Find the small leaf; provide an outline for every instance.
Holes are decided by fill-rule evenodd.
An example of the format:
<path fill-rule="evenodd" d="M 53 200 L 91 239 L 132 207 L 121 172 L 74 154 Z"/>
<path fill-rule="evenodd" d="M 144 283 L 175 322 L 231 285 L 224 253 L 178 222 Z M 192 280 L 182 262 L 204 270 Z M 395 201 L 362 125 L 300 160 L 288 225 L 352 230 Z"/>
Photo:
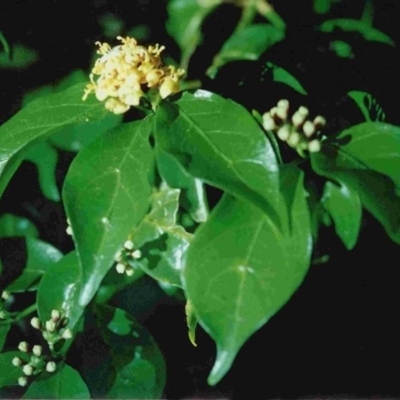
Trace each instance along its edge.
<path fill-rule="evenodd" d="M 60 200 L 60 194 L 57 186 L 55 174 L 58 157 L 57 151 L 46 142 L 39 143 L 26 154 L 25 159 L 35 164 L 37 168 L 40 188 L 44 196 L 51 200 L 56 202 Z"/>
<path fill-rule="evenodd" d="M 84 308 L 79 305 L 79 297 L 82 286 L 82 274 L 76 252 L 71 252 L 65 256 L 57 263 L 50 267 L 41 280 L 38 289 L 37 297 L 38 313 L 42 323 L 50 319 L 52 310 L 56 310 L 63 311 L 63 315 L 68 318 L 68 326 L 71 330 L 78 321 L 83 312 Z"/>
<path fill-rule="evenodd" d="M 15 280 L 7 287 L 7 291 L 12 292 L 22 292 L 28 290 L 35 290 L 37 287 L 32 285 L 39 280 L 46 271 L 63 257 L 62 253 L 57 249 L 51 245 L 36 238 L 29 237 L 26 239 L 27 257 L 26 265 L 21 273 L 16 280 Z"/>
<path fill-rule="evenodd" d="M 38 55 L 36 51 L 25 46 L 18 44 L 13 45 L 10 53 L 0 53 L 0 69 L 24 69 L 29 67 L 33 64 L 38 60 Z"/>
<path fill-rule="evenodd" d="M 314 12 L 318 14 L 325 14 L 329 12 L 332 5 L 332 0 L 314 0 L 313 3 Z"/>
<path fill-rule="evenodd" d="M 330 49 L 335 53 L 337 57 L 344 58 L 354 58 L 354 54 L 352 48 L 350 44 L 344 41 L 339 40 L 335 40 L 330 42 Z"/>
<path fill-rule="evenodd" d="M 142 254 L 140 260 L 136 262 L 146 273 L 161 282 L 181 286 L 181 280 L 180 276 L 189 243 L 192 236 L 176 223 L 176 219 L 179 203 L 178 204 L 180 190 L 165 187 L 152 194 L 152 209 L 132 232 L 130 236 L 133 241 L 136 248 L 140 249 Z"/>
<path fill-rule="evenodd" d="M 35 225 L 28 219 L 11 214 L 5 214 L 0 217 L 0 238 L 9 237 L 38 237 L 38 231 Z"/>
<path fill-rule="evenodd" d="M 25 399 L 90 399 L 90 393 L 85 383 L 78 372 L 68 365 L 64 365 L 61 370 L 43 379 L 37 379 L 32 382 L 22 398 Z"/>
<path fill-rule="evenodd" d="M 377 29 L 372 27 L 368 22 L 360 20 L 340 18 L 326 21 L 317 28 L 323 32 L 333 32 L 337 29 L 347 32 L 356 32 L 360 34 L 366 41 L 380 42 L 391 46 L 395 46 L 395 42 L 387 35 L 381 31 Z"/>
<path fill-rule="evenodd" d="M 68 89 L 60 93 L 50 95 L 37 99 L 24 108 L 1 126 L 0 127 L 0 194 L 3 192 L 8 182 L 24 158 L 30 144 L 40 139 L 44 139 L 53 132 L 69 124 L 97 119 L 102 119 L 108 113 L 103 104 L 93 98 L 90 98 L 84 102 L 82 96 L 84 85 L 80 84 Z"/>
<path fill-rule="evenodd" d="M 180 203 L 190 214 L 194 221 L 199 222 L 203 222 L 207 220 L 209 211 L 203 183 L 200 179 L 195 178 L 188 174 L 183 167 L 173 156 L 157 147 L 156 150 L 157 164 L 158 170 L 162 178 L 170 187 L 182 189 L 180 199 Z"/>
<path fill-rule="evenodd" d="M 79 301 L 81 306 L 87 305 L 95 294 L 103 278 L 111 267 L 117 252 L 128 236 L 144 215 L 149 207 L 153 169 L 153 156 L 149 141 L 150 128 L 149 119 L 121 125 L 107 132 L 93 141 L 78 154 L 70 168 L 63 189 L 63 196 L 66 209 L 71 225 L 79 259 L 82 266 L 82 279 L 83 285 Z"/>
<path fill-rule="evenodd" d="M 155 130 L 157 145 L 175 157 L 184 167 L 188 173 L 232 194 L 248 200 L 261 208 L 279 225 L 278 210 L 281 206 L 278 199 L 279 186 L 278 165 L 273 148 L 260 127 L 251 115 L 240 105 L 210 92 L 199 90 L 193 93 L 185 92 L 175 104 L 163 102 L 157 111 Z"/>
<path fill-rule="evenodd" d="M 322 200 L 325 208 L 331 216 L 334 222 L 336 232 L 348 250 L 351 250 L 355 245 L 357 241 L 361 225 L 362 207 L 358 194 L 348 186 L 343 183 L 341 183 L 339 187 L 331 182 L 327 182 L 324 188 L 324 192 Z"/>
<path fill-rule="evenodd" d="M 4 325 L 0 325 L 0 352 L 1 352 L 3 348 L 9 331 L 11 327 L 11 325 L 10 324 L 6 324 Z"/>
<path fill-rule="evenodd" d="M 197 347 L 196 341 L 195 336 L 196 338 L 196 329 L 198 322 L 196 317 L 194 313 L 193 307 L 190 301 L 186 301 L 185 311 L 188 330 L 188 336 L 190 341 L 193 345 L 193 346 Z"/>
<path fill-rule="evenodd" d="M 28 358 L 26 354 L 18 351 L 13 351 L 0 354 L 0 372 L 1 370 L 0 379 L 0 388 L 11 385 L 16 385 L 19 377 L 23 376 L 23 374 L 20 367 L 17 367 L 12 364 L 13 357 L 18 357 L 24 360 L 24 361 L 28 361 Z"/>
<path fill-rule="evenodd" d="M 382 108 L 377 101 L 371 94 L 361 91 L 351 91 L 346 94 L 355 101 L 357 105 L 360 109 L 364 117 L 367 122 L 383 122 L 385 119 L 385 114 Z"/>

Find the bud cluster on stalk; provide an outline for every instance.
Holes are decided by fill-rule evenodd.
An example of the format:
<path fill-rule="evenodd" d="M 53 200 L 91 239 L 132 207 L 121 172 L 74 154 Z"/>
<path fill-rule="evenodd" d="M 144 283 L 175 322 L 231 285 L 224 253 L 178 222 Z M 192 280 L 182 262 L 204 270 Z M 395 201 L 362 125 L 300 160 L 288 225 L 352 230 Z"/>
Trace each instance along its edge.
<path fill-rule="evenodd" d="M 118 251 L 115 257 L 116 267 L 116 271 L 120 274 L 124 274 L 124 273 L 128 276 L 132 276 L 134 273 L 134 268 L 130 265 L 129 261 L 139 259 L 142 255 L 140 250 L 134 248 L 134 244 L 131 240 L 127 240 L 124 244 L 122 249 Z"/>

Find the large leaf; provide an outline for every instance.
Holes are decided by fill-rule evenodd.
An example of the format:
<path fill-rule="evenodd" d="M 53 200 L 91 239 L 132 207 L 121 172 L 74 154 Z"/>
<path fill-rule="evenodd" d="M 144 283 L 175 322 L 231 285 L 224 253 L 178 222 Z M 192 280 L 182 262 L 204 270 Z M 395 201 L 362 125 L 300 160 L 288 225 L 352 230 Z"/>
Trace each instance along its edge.
<path fill-rule="evenodd" d="M 84 102 L 82 100 L 82 96 L 84 85 L 80 84 L 68 89 L 60 93 L 49 95 L 38 99 L 29 104 L 0 127 L 0 194 L 2 193 L 9 180 L 12 176 L 25 156 L 28 146 L 40 139 L 44 139 L 50 134 L 66 125 L 78 122 L 83 122 L 98 119 L 102 119 L 108 112 L 104 107 L 104 105 L 92 97 Z"/>
<path fill-rule="evenodd" d="M 312 153 L 312 164 L 315 171 L 322 175 L 346 184 L 358 193 L 363 204 L 384 226 L 388 234 L 395 242 L 400 243 L 400 127 L 382 123 L 367 122 L 352 127 L 342 132 L 338 137 L 333 140 L 325 142 L 320 153 Z"/>
<path fill-rule="evenodd" d="M 311 236 L 308 209 L 305 200 L 302 182 L 298 173 L 284 173 L 285 183 L 282 191 L 289 211 L 285 217 L 285 234 L 279 232 L 269 218 L 257 208 L 247 202 L 225 195 L 211 214 L 209 220 L 199 228 L 189 248 L 186 266 L 183 274 L 184 286 L 187 296 L 200 323 L 217 343 L 217 358 L 208 380 L 210 384 L 216 384 L 229 369 L 237 353 L 246 340 L 265 323 L 287 302 L 302 280 L 308 268 L 311 249 Z"/>
<path fill-rule="evenodd" d="M 83 307 L 90 301 L 98 288 L 101 281 L 113 263 L 116 253 L 126 239 L 129 233 L 138 223 L 146 212 L 150 204 L 151 186 L 153 171 L 153 156 L 149 141 L 150 128 L 149 119 L 121 125 L 107 132 L 94 140 L 78 154 L 71 166 L 66 179 L 63 190 L 63 196 L 68 217 L 69 217 L 78 254 L 82 267 L 82 277 L 83 285 L 80 298 L 80 303 Z"/>
<path fill-rule="evenodd" d="M 17 367 L 12 364 L 13 357 L 18 357 L 28 362 L 28 358 L 26 354 L 18 351 L 12 351 L 0 354 L 0 388 L 11 385 L 16 385 L 19 377 L 23 376 L 23 374 L 20 367 Z"/>
<path fill-rule="evenodd" d="M 40 279 L 46 271 L 63 257 L 62 253 L 58 249 L 47 243 L 35 238 L 29 237 L 26 239 L 27 259 L 26 264 L 20 275 L 7 287 L 7 291 L 12 292 L 22 292 L 28 290 L 33 290 L 37 288 L 33 284 Z"/>
<path fill-rule="evenodd" d="M 98 325 L 104 339 L 110 350 L 113 366 L 116 372 L 115 381 L 106 398 L 127 399 L 160 398 L 165 384 L 165 366 L 162 354 L 154 340 L 149 334 L 131 315 L 120 309 L 107 306 L 98 306 Z"/>
<path fill-rule="evenodd" d="M 0 325 L 0 352 L 1 352 L 3 348 L 9 331 L 11 326 L 10 324 L 3 324 L 5 325 Z M 3 320 L 2 322 L 4 322 Z"/>
<path fill-rule="evenodd" d="M 232 194 L 248 200 L 263 209 L 273 220 L 278 225 L 279 219 L 277 210 L 281 208 L 279 200 L 279 182 L 278 165 L 273 148 L 260 127 L 251 115 L 240 105 L 210 92 L 199 90 L 193 93 L 185 92 L 175 104 L 163 102 L 157 111 L 156 120 L 156 136 L 157 144 L 177 158 L 190 174 L 203 180 Z"/>
<path fill-rule="evenodd" d="M 140 248 L 142 254 L 141 258 L 137 263 L 146 273 L 161 282 L 181 286 L 181 271 L 183 267 L 185 258 L 191 235 L 185 231 L 183 227 L 177 224 L 176 219 L 178 210 L 180 190 L 163 187 L 159 191 L 154 193 L 152 197 L 152 209 L 143 219 L 130 235 L 136 248 Z"/>
<path fill-rule="evenodd" d="M 328 181 L 325 185 L 324 192 L 322 200 L 325 208 L 331 216 L 334 222 L 336 232 L 348 250 L 351 250 L 356 244 L 361 225 L 362 210 L 362 206 L 357 192 L 356 192 L 348 186 L 342 183 L 338 186 L 333 183 Z"/>
<path fill-rule="evenodd" d="M 371 122 L 377 121 L 375 122 L 381 121 L 381 122 L 385 120 L 385 114 L 382 108 L 377 101 L 371 94 L 361 91 L 351 91 L 346 94 L 351 98 L 352 98 L 360 109 L 366 121 Z"/>
<path fill-rule="evenodd" d="M 44 379 L 38 379 L 31 383 L 28 389 L 24 394 L 23 399 L 90 399 L 90 393 L 85 383 L 78 372 L 68 365 L 64 365 L 61 370 Z"/>
<path fill-rule="evenodd" d="M 18 44 L 12 45 L 12 49 L 9 53 L 5 52 L 0 54 L 0 69 L 24 69 L 29 67 L 37 61 L 39 57 L 36 51 L 32 49 L 25 46 Z"/>

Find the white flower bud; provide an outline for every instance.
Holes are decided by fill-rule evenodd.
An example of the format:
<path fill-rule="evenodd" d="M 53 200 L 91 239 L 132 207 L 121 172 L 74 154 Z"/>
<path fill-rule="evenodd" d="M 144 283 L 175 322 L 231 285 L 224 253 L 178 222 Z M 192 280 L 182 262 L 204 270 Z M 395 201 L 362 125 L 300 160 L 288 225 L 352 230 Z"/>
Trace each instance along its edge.
<path fill-rule="evenodd" d="M 274 108 L 271 108 L 270 112 L 269 112 L 272 117 L 273 117 L 275 116 L 277 111 L 277 107 L 272 107 Z"/>
<path fill-rule="evenodd" d="M 18 378 L 18 385 L 23 387 L 27 385 L 27 381 L 28 382 L 26 377 L 25 376 L 23 377 Z"/>
<path fill-rule="evenodd" d="M 34 370 L 34 369 L 31 364 L 27 364 L 25 365 L 24 365 L 22 369 L 23 373 L 27 376 L 31 376 Z"/>
<path fill-rule="evenodd" d="M 125 272 L 127 276 L 132 276 L 134 273 L 134 269 L 132 267 L 128 267 Z"/>
<path fill-rule="evenodd" d="M 38 345 L 34 345 L 32 350 L 33 354 L 37 356 L 38 357 L 40 357 L 42 353 L 42 346 Z"/>
<path fill-rule="evenodd" d="M 304 125 L 303 126 L 303 131 L 306 137 L 311 137 L 315 132 L 315 128 L 314 124 L 310 121 L 305 121 Z"/>
<path fill-rule="evenodd" d="M 120 274 L 123 274 L 124 273 L 126 268 L 125 264 L 121 263 L 117 263 L 116 267 L 116 271 Z"/>
<path fill-rule="evenodd" d="M 33 317 L 30 322 L 32 327 L 36 329 L 40 329 L 41 327 L 41 323 L 38 317 Z"/>
<path fill-rule="evenodd" d="M 123 247 L 128 250 L 133 250 L 134 246 L 133 242 L 131 240 L 127 240 L 124 244 Z"/>
<path fill-rule="evenodd" d="M 289 140 L 288 139 L 290 135 L 290 127 L 287 125 L 281 126 L 277 133 L 277 136 L 283 141 Z"/>
<path fill-rule="evenodd" d="M 71 339 L 73 335 L 71 329 L 67 328 L 69 329 L 65 329 L 62 334 L 62 338 L 66 340 Z"/>
<path fill-rule="evenodd" d="M 47 322 L 46 320 L 45 326 L 47 331 L 50 332 L 54 332 L 56 328 L 56 323 L 52 320 L 48 320 Z"/>
<path fill-rule="evenodd" d="M 288 115 L 288 111 L 287 109 L 282 107 L 278 107 L 276 113 L 276 115 L 282 122 L 286 121 Z"/>
<path fill-rule="evenodd" d="M 319 140 L 316 139 L 311 141 L 308 144 L 308 148 L 309 152 L 319 152 L 321 148 L 321 144 Z"/>
<path fill-rule="evenodd" d="M 21 352 L 23 352 L 27 353 L 28 351 L 28 343 L 25 341 L 19 343 L 18 348 Z"/>
<path fill-rule="evenodd" d="M 289 107 L 289 101 L 285 99 L 282 99 L 278 101 L 277 106 L 279 108 L 283 108 L 288 109 Z"/>
<path fill-rule="evenodd" d="M 55 322 L 59 321 L 60 317 L 61 319 L 61 314 L 59 310 L 55 310 L 55 309 L 51 311 L 51 319 Z"/>
<path fill-rule="evenodd" d="M 56 363 L 52 361 L 51 361 L 46 364 L 46 371 L 50 373 L 55 372 L 56 368 Z"/>
<path fill-rule="evenodd" d="M 23 362 L 22 361 L 19 357 L 14 357 L 12 360 L 12 365 L 16 366 L 17 367 L 21 366 Z"/>
<path fill-rule="evenodd" d="M 8 300 L 10 296 L 10 293 L 6 291 L 3 291 L 1 297 L 3 300 Z"/>
<path fill-rule="evenodd" d="M 313 123 L 315 126 L 316 130 L 318 130 L 326 126 L 326 122 L 325 118 L 319 115 L 320 116 L 315 117 Z"/>
<path fill-rule="evenodd" d="M 292 124 L 297 128 L 299 128 L 304 122 L 306 118 L 306 116 L 302 114 L 297 111 L 297 112 L 294 113 L 292 117 Z"/>
<path fill-rule="evenodd" d="M 0 311 L 0 319 L 5 319 L 6 318 L 6 314 L 5 311 L 1 310 Z"/>
<path fill-rule="evenodd" d="M 263 120 L 263 128 L 268 131 L 273 130 L 277 127 L 276 126 L 274 119 L 271 117 L 270 113 L 266 113 L 262 116 Z"/>
<path fill-rule="evenodd" d="M 72 235 L 73 233 L 71 225 L 70 227 L 69 225 L 66 229 L 66 231 L 67 235 L 73 236 Z"/>
<path fill-rule="evenodd" d="M 296 111 L 300 114 L 305 116 L 306 118 L 309 114 L 309 110 L 305 107 L 304 106 L 300 106 L 298 110 Z"/>
<path fill-rule="evenodd" d="M 300 140 L 300 134 L 297 132 L 292 132 L 289 137 L 287 141 L 287 142 L 291 147 L 295 147 L 299 144 Z"/>
<path fill-rule="evenodd" d="M 136 250 L 131 253 L 132 258 L 137 259 L 139 259 L 142 255 L 141 251 L 140 250 Z"/>

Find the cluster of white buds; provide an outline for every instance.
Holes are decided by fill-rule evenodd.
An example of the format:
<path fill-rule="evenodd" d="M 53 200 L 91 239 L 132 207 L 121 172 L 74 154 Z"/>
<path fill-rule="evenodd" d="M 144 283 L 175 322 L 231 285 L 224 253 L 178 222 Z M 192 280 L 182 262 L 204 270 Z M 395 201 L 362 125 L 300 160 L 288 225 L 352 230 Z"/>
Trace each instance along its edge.
<path fill-rule="evenodd" d="M 134 244 L 131 240 L 127 240 L 124 244 L 122 249 L 118 251 L 115 257 L 116 267 L 116 271 L 120 274 L 124 274 L 124 273 L 128 276 L 132 276 L 134 273 L 134 268 L 130 265 L 129 260 L 135 260 L 139 259 L 142 255 L 140 250 L 134 248 Z"/>
<path fill-rule="evenodd" d="M 19 343 L 18 348 L 21 352 L 25 353 L 30 356 L 29 361 L 26 361 L 19 357 L 14 357 L 12 360 L 12 364 L 16 367 L 21 367 L 22 373 L 24 375 L 18 378 L 18 384 L 21 386 L 26 386 L 30 377 L 34 377 L 38 375 L 45 370 L 50 373 L 55 372 L 57 368 L 56 362 L 52 360 L 50 356 L 46 355 L 43 355 L 43 350 L 42 346 L 38 345 L 31 346 L 25 341 Z"/>
<path fill-rule="evenodd" d="M 45 322 L 44 327 L 38 317 L 31 318 L 31 323 L 32 327 L 41 331 L 44 339 L 46 340 L 51 350 L 54 350 L 54 345 L 62 340 L 66 340 L 71 339 L 73 335 L 70 328 L 64 329 L 68 323 L 68 318 L 62 315 L 59 310 L 52 310 L 51 314 L 51 318 Z"/>
<path fill-rule="evenodd" d="M 0 304 L 0 320 L 5 319 L 7 318 L 8 314 L 7 310 L 4 308 L 4 304 L 10 297 L 10 293 L 6 291 L 4 291 L 1 293 Z"/>
<path fill-rule="evenodd" d="M 306 107 L 302 106 L 290 117 L 289 112 L 289 101 L 283 99 L 278 102 L 276 106 L 262 116 L 264 129 L 276 133 L 279 139 L 285 142 L 302 156 L 304 156 L 304 151 L 317 152 L 321 150 L 321 129 L 325 127 L 327 121 L 321 116 L 316 116 L 312 121 L 308 119 L 309 115 L 309 111 Z"/>

